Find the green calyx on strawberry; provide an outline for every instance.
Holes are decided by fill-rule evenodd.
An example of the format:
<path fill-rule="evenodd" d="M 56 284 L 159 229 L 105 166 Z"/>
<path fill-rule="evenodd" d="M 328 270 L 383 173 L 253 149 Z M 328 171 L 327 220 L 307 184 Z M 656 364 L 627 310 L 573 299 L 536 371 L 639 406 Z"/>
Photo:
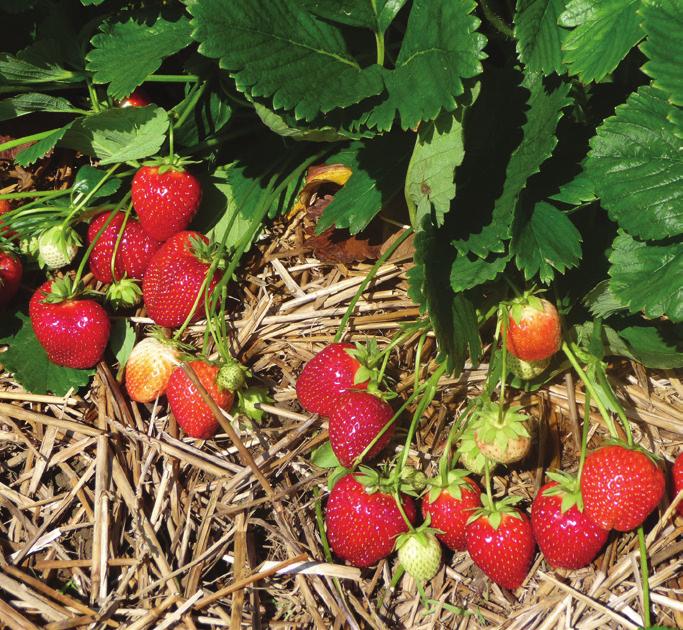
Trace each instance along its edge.
<path fill-rule="evenodd" d="M 262 421 L 265 413 L 262 409 L 257 406 L 260 403 L 272 403 L 273 400 L 269 393 L 267 388 L 259 386 L 252 386 L 237 390 L 238 403 L 237 401 L 237 412 L 258 423 Z M 220 370 L 218 379 L 220 379 Z"/>
<path fill-rule="evenodd" d="M 388 400 L 395 397 L 396 393 L 380 390 L 380 374 L 383 357 L 380 352 L 377 343 L 375 339 L 370 339 L 364 344 L 356 342 L 355 347 L 345 351 L 358 361 L 360 365 L 355 374 L 354 379 L 354 385 L 367 383 L 367 392 L 383 399 Z"/>
<path fill-rule="evenodd" d="M 111 284 L 108 288 L 105 295 L 107 301 L 113 305 L 115 309 L 124 308 L 129 308 L 138 305 L 142 299 L 142 291 L 139 285 L 135 280 L 128 278 L 124 278 Z"/>
<path fill-rule="evenodd" d="M 501 412 L 500 405 L 486 400 L 473 414 L 471 425 L 475 442 L 481 452 L 494 461 L 503 464 L 513 463 L 524 458 L 530 449 L 531 441 L 529 430 L 529 417 L 525 414 L 520 412 L 521 406 L 504 407 Z"/>
<path fill-rule="evenodd" d="M 252 375 L 249 369 L 234 358 L 225 362 L 221 367 L 218 374 L 217 381 L 218 385 L 223 388 L 235 392 L 244 388 L 246 384 L 246 379 Z"/>
<path fill-rule="evenodd" d="M 580 512 L 583 512 L 583 501 L 579 481 L 577 477 L 562 471 L 548 471 L 547 476 L 558 484 L 547 488 L 543 492 L 543 496 L 557 496 L 561 498 L 561 512 L 564 514 L 575 505 Z"/>
<path fill-rule="evenodd" d="M 38 237 L 37 245 L 38 251 L 38 259 L 40 266 L 50 269 L 57 269 L 65 266 L 72 262 L 81 244 L 80 238 L 74 229 L 68 226 L 58 225 L 43 231 Z"/>
<path fill-rule="evenodd" d="M 442 557 L 442 548 L 435 535 L 441 532 L 429 527 L 429 518 L 419 528 L 400 535 L 396 538 L 396 545 L 399 561 L 408 574 L 416 580 L 423 582 L 430 580 L 436 575 L 441 565 Z"/>
<path fill-rule="evenodd" d="M 57 278 L 52 281 L 49 294 L 47 292 L 41 302 L 47 304 L 56 304 L 80 297 L 94 297 L 101 294 L 84 287 L 82 283 L 74 284 L 74 279 L 68 276 Z"/>
<path fill-rule="evenodd" d="M 199 163 L 199 161 L 190 159 L 183 156 L 175 155 L 167 156 L 161 156 L 144 161 L 142 165 L 144 167 L 154 167 L 158 169 L 158 173 L 161 174 L 172 171 L 183 171 L 187 169 L 185 168 Z"/>
<path fill-rule="evenodd" d="M 451 497 L 458 500 L 462 499 L 462 489 L 465 488 L 471 490 L 472 486 L 468 480 L 469 471 L 462 469 L 453 469 L 447 472 L 446 484 L 442 478 L 429 479 L 426 484 L 429 489 L 427 495 L 431 504 L 434 503 L 445 489 Z"/>
<path fill-rule="evenodd" d="M 485 471 L 486 462 L 489 461 L 490 470 L 493 470 L 497 464 L 481 451 L 475 439 L 473 428 L 469 427 L 463 433 L 458 447 L 459 461 L 467 470 L 477 475 L 483 475 Z"/>
<path fill-rule="evenodd" d="M 471 515 L 468 520 L 468 525 L 483 517 L 486 518 L 490 526 L 495 530 L 499 528 L 506 514 L 515 518 L 522 519 L 522 513 L 515 507 L 522 499 L 522 497 L 513 495 L 506 496 L 498 501 L 494 500 L 484 492 L 481 496 L 482 507 L 473 510 Z"/>

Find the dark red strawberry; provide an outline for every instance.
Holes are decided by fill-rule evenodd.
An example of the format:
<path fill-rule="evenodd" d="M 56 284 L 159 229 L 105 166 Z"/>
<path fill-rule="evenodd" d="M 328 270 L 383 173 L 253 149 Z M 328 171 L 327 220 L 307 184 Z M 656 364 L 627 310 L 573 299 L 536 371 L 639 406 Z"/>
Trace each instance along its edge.
<path fill-rule="evenodd" d="M 531 520 L 535 538 L 547 562 L 554 568 L 579 569 L 591 563 L 607 540 L 609 532 L 597 526 L 582 510 L 582 499 L 576 478 L 562 475 L 562 482 L 552 481 L 542 487 L 536 496 L 532 505 Z"/>
<path fill-rule="evenodd" d="M 132 202 L 144 230 L 155 240 L 162 241 L 187 228 L 199 207 L 202 192 L 200 182 L 191 174 L 183 169 L 170 166 L 143 166 L 138 170 L 133 179 L 131 187 Z"/>
<path fill-rule="evenodd" d="M 6 227 L 3 227 L 3 223 L 1 217 L 0 220 L 0 236 L 10 240 L 14 239 L 17 235 L 16 232 L 10 230 Z M 6 213 L 12 210 L 10 203 L 4 199 L 0 199 L 0 217 Z"/>
<path fill-rule="evenodd" d="M 125 276 L 135 279 L 142 279 L 147 266 L 152 256 L 160 247 L 162 243 L 151 238 L 142 228 L 137 220 L 129 218 L 123 231 L 116 254 L 115 267 L 117 281 Z M 114 281 L 111 270 L 111 261 L 124 219 L 124 213 L 118 213 L 100 236 L 90 255 L 89 261 L 90 269 L 97 280 L 104 283 L 110 283 Z M 92 243 L 98 232 L 112 213 L 106 212 L 97 216 L 89 226 L 87 234 L 88 242 Z"/>
<path fill-rule="evenodd" d="M 119 107 L 123 108 L 128 107 L 143 107 L 151 104 L 150 100 L 146 93 L 140 88 L 136 88 L 128 97 L 119 102 Z"/>
<path fill-rule="evenodd" d="M 466 547 L 465 531 L 468 519 L 472 516 L 474 509 L 481 506 L 481 493 L 478 486 L 471 478 L 467 477 L 467 470 L 451 470 L 448 474 L 448 485 L 444 486 L 436 480 L 430 482 L 430 491 L 422 498 L 422 514 L 425 519 L 430 516 L 430 526 L 436 530 L 441 530 L 443 534 L 437 534 L 437 538 L 453 551 L 463 551 Z"/>
<path fill-rule="evenodd" d="M 528 573 L 534 554 L 535 546 L 531 524 L 525 514 L 512 507 L 512 498 L 493 503 L 484 494 L 482 498 L 484 507 L 474 512 L 466 529 L 466 547 L 475 564 L 492 580 L 504 588 L 514 589 L 520 586 Z"/>
<path fill-rule="evenodd" d="M 332 448 L 340 463 L 346 467 L 351 467 L 356 459 L 380 432 L 393 416 L 393 409 L 386 401 L 369 393 L 352 391 L 341 395 L 329 417 L 329 437 Z M 381 436 L 365 456 L 364 461 L 368 461 L 377 456 L 390 440 L 394 430 L 393 423 Z"/>
<path fill-rule="evenodd" d="M 63 366 L 82 369 L 92 367 L 101 359 L 109 339 L 110 323 L 107 314 L 100 304 L 91 299 L 68 297 L 74 293 L 68 280 L 46 281 L 33 295 L 29 304 L 29 314 L 36 337 L 52 362 Z"/>
<path fill-rule="evenodd" d="M 561 329 L 559 315 L 554 305 L 544 299 L 531 295 L 514 302 L 508 312 L 509 327 L 506 335 L 508 351 L 516 357 L 526 362 L 541 361 L 549 358 L 559 350 L 561 345 Z"/>
<path fill-rule="evenodd" d="M 347 475 L 337 482 L 329 496 L 326 509 L 326 527 L 328 540 L 334 553 L 357 567 L 369 567 L 393 552 L 396 536 L 409 530 L 393 497 L 381 489 L 381 483 L 375 475 L 357 473 L 353 475 Z M 410 497 L 403 495 L 402 500 L 403 509 L 411 523 L 415 522 L 416 512 L 414 502 Z"/>
<path fill-rule="evenodd" d="M 166 394 L 172 412 L 179 426 L 191 437 L 202 439 L 209 439 L 216 433 L 219 425 L 211 409 L 203 400 L 198 390 L 184 371 L 180 365 L 172 371 L 166 390 Z M 228 390 L 221 389 L 216 382 L 219 366 L 203 360 L 196 360 L 186 364 L 191 368 L 211 397 L 221 409 L 229 410 L 233 401 L 233 393 Z"/>
<path fill-rule="evenodd" d="M 674 490 L 676 495 L 683 490 L 683 452 L 680 453 L 675 461 L 673 468 L 673 474 Z M 683 500 L 678 504 L 677 509 L 678 513 L 683 516 Z"/>
<path fill-rule="evenodd" d="M 581 490 L 586 514 L 597 525 L 607 530 L 629 531 L 639 526 L 657 506 L 663 497 L 665 486 L 665 479 L 663 473 L 651 459 L 643 451 L 619 445 L 609 445 L 600 448 L 587 456 L 581 477 Z"/>
<path fill-rule="evenodd" d="M 354 351 L 355 345 L 348 343 L 334 343 L 327 346 L 308 362 L 302 371 L 296 383 L 296 390 L 298 399 L 301 405 L 306 411 L 329 416 L 333 411 L 336 403 L 340 396 L 351 389 L 365 390 L 368 384 L 367 380 L 356 383 L 356 375 L 362 364 L 347 351 Z"/>
<path fill-rule="evenodd" d="M 163 244 L 152 257 L 145 272 L 143 283 L 143 298 L 148 315 L 159 325 L 172 328 L 181 326 L 189 315 L 193 312 L 192 321 L 200 320 L 205 313 L 203 296 L 199 301 L 197 308 L 193 311 L 196 299 L 201 290 L 210 267 L 211 255 L 208 246 L 208 239 L 198 232 L 184 231 L 175 235 Z M 217 271 L 209 283 L 208 292 L 213 290 L 221 275 Z"/>
<path fill-rule="evenodd" d="M 12 300 L 17 293 L 20 285 L 23 273 L 23 267 L 19 258 L 14 254 L 9 251 L 0 250 L 0 307 L 4 306 Z"/>

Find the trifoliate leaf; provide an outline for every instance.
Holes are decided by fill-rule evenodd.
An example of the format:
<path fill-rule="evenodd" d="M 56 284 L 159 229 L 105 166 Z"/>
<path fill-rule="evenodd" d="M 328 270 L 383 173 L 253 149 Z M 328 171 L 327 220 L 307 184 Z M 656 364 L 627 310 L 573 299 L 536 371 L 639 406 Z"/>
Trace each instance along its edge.
<path fill-rule="evenodd" d="M 526 280 L 531 280 L 537 273 L 542 283 L 548 284 L 555 278 L 555 269 L 562 274 L 569 268 L 577 266 L 581 258 L 581 235 L 567 215 L 545 202 L 539 202 L 534 208 L 528 220 L 516 228 L 516 234 L 512 241 L 511 250 L 515 257 L 517 267 L 523 271 Z"/>
<path fill-rule="evenodd" d="M 563 71 L 561 46 L 568 32 L 557 25 L 558 16 L 564 11 L 567 0 L 520 0 L 517 4 L 514 20 L 518 54 L 520 59 L 529 70 L 543 72 L 546 76 L 554 72 L 561 75 Z"/>
<path fill-rule="evenodd" d="M 158 70 L 164 58 L 173 54 L 189 45 L 191 41 L 189 20 L 183 16 L 173 22 L 160 17 L 151 24 L 144 20 L 137 21 L 131 18 L 123 22 L 114 22 L 104 21 L 100 26 L 100 32 L 91 38 L 92 49 L 87 56 L 87 69 L 93 73 L 93 78 L 96 83 L 108 83 L 107 92 L 113 99 L 124 99 L 151 74 Z"/>
<path fill-rule="evenodd" d="M 626 304 L 631 312 L 643 311 L 647 316 L 654 318 L 665 315 L 674 322 L 683 321 L 683 285 L 680 280 L 683 276 L 683 243 L 679 242 L 666 245 L 652 245 L 637 241 L 627 234 L 622 233 L 615 239 L 609 259 L 611 264 L 609 271 L 610 287 L 614 294 Z"/>
<path fill-rule="evenodd" d="M 436 226 L 442 225 L 446 214 L 450 209 L 450 204 L 455 195 L 455 170 L 461 163 L 464 157 L 463 127 L 461 121 L 454 115 L 443 112 L 436 120 L 420 127 L 408 168 L 405 183 L 405 195 L 415 227 L 419 228 L 423 217 L 433 212 Z"/>
<path fill-rule="evenodd" d="M 647 36 L 646 40 L 640 45 L 640 49 L 650 60 L 642 66 L 641 70 L 653 78 L 653 84 L 665 92 L 670 102 L 683 107 L 683 4 L 679 0 L 643 0 L 640 12 L 643 22 L 642 26 Z"/>
<path fill-rule="evenodd" d="M 71 127 L 72 123 L 60 128 L 55 130 L 45 137 L 31 145 L 17 154 L 14 161 L 21 166 L 25 167 L 31 165 L 39 159 L 43 157 L 57 145 Z"/>
<path fill-rule="evenodd" d="M 35 112 L 51 112 L 72 113 L 77 111 L 71 103 L 64 98 L 38 93 L 25 93 L 0 101 L 0 121 L 9 120 L 28 114 Z"/>
<path fill-rule="evenodd" d="M 638 14 L 638 10 L 641 0 L 571 0 L 559 20 L 563 26 L 576 26 L 567 36 L 562 46 L 564 54 L 563 60 L 572 74 L 578 75 L 582 82 L 600 81 L 613 71 L 630 50 L 642 38 L 643 34 Z"/>
<path fill-rule="evenodd" d="M 12 318 L 3 319 L 3 325 L 2 334 L 7 334 L 7 328 L 14 329 L 12 334 L 0 338 L 0 344 L 8 344 L 8 349 L 0 355 L 0 362 L 28 392 L 39 394 L 51 393 L 58 396 L 65 396 L 72 388 L 77 389 L 88 384 L 95 370 L 83 370 L 68 368 L 56 365 L 49 360 L 46 353 L 35 336 L 29 317 L 22 313 L 18 313 Z"/>
<path fill-rule="evenodd" d="M 661 91 L 645 85 L 630 96 L 626 103 L 616 108 L 616 115 L 604 121 L 591 141 L 591 150 L 586 168 L 598 194 L 611 219 L 631 234 L 643 239 L 654 240 L 680 235 L 683 231 L 683 141 L 674 134 L 674 126 L 667 118 L 669 106 Z"/>
<path fill-rule="evenodd" d="M 326 19 L 351 26 L 366 28 L 381 33 L 385 31 L 406 2 L 405 0 L 300 0 L 301 4 L 311 12 Z"/>
<path fill-rule="evenodd" d="M 97 114 L 76 120 L 62 141 L 62 145 L 80 151 L 85 154 L 99 158 L 102 165 L 142 159 L 156 154 L 164 141 L 169 122 L 165 111 L 155 106 L 110 109 Z"/>
<path fill-rule="evenodd" d="M 291 110 L 300 119 L 311 120 L 320 112 L 325 113 L 339 107 L 347 107 L 382 92 L 383 84 L 378 65 L 362 69 L 350 53 L 340 30 L 333 25 L 310 14 L 294 2 L 274 2 L 267 0 L 193 0 L 187 4 L 192 16 L 193 38 L 199 42 L 199 52 L 208 57 L 218 58 L 221 67 L 231 73 L 238 89 L 255 97 L 272 98 L 273 108 Z"/>

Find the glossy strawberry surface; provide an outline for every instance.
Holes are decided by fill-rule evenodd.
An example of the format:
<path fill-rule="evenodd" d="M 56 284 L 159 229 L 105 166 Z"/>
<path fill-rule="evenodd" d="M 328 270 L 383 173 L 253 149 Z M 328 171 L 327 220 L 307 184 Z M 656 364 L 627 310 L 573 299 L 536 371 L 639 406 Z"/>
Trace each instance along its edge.
<path fill-rule="evenodd" d="M 340 396 L 351 389 L 361 390 L 367 388 L 367 382 L 356 384 L 354 380 L 357 371 L 360 367 L 359 361 L 346 352 L 354 348 L 353 344 L 345 343 L 332 343 L 324 348 L 306 364 L 299 377 L 296 384 L 297 397 L 301 405 L 306 411 L 329 416 L 333 411 Z"/>
<path fill-rule="evenodd" d="M 161 242 L 152 239 L 142 228 L 138 221 L 133 218 L 129 218 L 123 231 L 116 254 L 115 265 L 116 281 L 126 276 L 135 279 L 142 279 L 153 254 L 160 248 Z M 123 213 L 118 213 L 100 236 L 90 255 L 89 262 L 90 269 L 98 281 L 105 283 L 110 283 L 114 280 L 111 270 L 111 261 L 124 219 Z M 110 215 L 107 211 L 97 216 L 90 224 L 87 234 L 88 243 L 92 242 Z"/>
<path fill-rule="evenodd" d="M 146 269 L 142 287 L 144 303 L 149 316 L 159 325 L 172 328 L 182 325 L 188 316 L 193 313 L 191 321 L 197 321 L 205 316 L 204 300 L 200 298 L 197 308 L 193 310 L 194 305 L 210 267 L 209 263 L 198 259 L 193 250 L 192 239 L 208 244 L 208 239 L 198 232 L 184 231 L 175 235 L 163 244 L 152 257 Z M 208 291 L 211 292 L 219 280 L 219 274 L 215 273 L 209 284 Z"/>
<path fill-rule="evenodd" d="M 201 201 L 201 185 L 195 176 L 184 170 L 171 168 L 162 172 L 158 166 L 143 166 L 136 172 L 131 185 L 131 193 L 133 205 L 143 228 L 154 240 L 163 241 L 186 229 L 196 213 Z"/>
<path fill-rule="evenodd" d="M 166 389 L 166 393 L 171 410 L 178 424 L 188 436 L 200 439 L 210 439 L 220 427 L 210 407 L 204 401 L 196 387 L 185 373 L 181 366 L 177 366 L 172 372 Z M 193 371 L 214 402 L 222 409 L 229 410 L 233 401 L 233 392 L 219 388 L 216 382 L 219 366 L 200 360 L 195 360 L 187 364 Z"/>
<path fill-rule="evenodd" d="M 125 377 L 126 388 L 131 399 L 140 402 L 150 402 L 165 393 L 171 374 L 177 365 L 180 353 L 171 345 L 153 337 L 148 337 L 139 342 L 133 349 L 126 364 Z"/>
<path fill-rule="evenodd" d="M 562 513 L 562 497 L 558 495 L 546 495 L 544 492 L 559 485 L 554 481 L 542 486 L 533 502 L 531 512 L 531 520 L 535 538 L 548 564 L 555 568 L 579 569 L 591 563 L 607 540 L 609 532 L 599 527 L 583 512 L 575 504 Z"/>
<path fill-rule="evenodd" d="M 329 417 L 329 437 L 332 448 L 340 463 L 346 467 L 351 467 L 355 459 L 362 454 L 365 449 L 380 432 L 393 416 L 393 409 L 386 401 L 366 392 L 352 392 L 341 395 Z M 377 456 L 390 440 L 394 430 L 393 424 L 381 436 L 365 456 L 364 461 L 368 461 Z"/>
<path fill-rule="evenodd" d="M 596 525 L 608 530 L 629 531 L 639 526 L 657 506 L 661 500 L 665 490 L 665 479 L 662 472 L 645 453 L 618 445 L 609 445 L 596 450 L 587 456 L 581 478 L 581 489 L 583 497 L 585 513 Z"/>
<path fill-rule="evenodd" d="M 149 98 L 146 93 L 139 88 L 137 88 L 126 98 L 119 103 L 119 107 L 125 108 L 126 107 L 143 107 L 151 104 L 151 100 Z"/>
<path fill-rule="evenodd" d="M 542 310 L 537 309 L 530 305 L 521 307 L 521 315 L 517 321 L 510 315 L 509 320 L 509 326 L 506 337 L 508 351 L 516 357 L 525 361 L 541 361 L 550 357 L 560 349 L 561 341 L 561 331 L 559 315 L 555 306 L 546 300 L 540 299 Z"/>
<path fill-rule="evenodd" d="M 18 292 L 23 274 L 23 267 L 19 258 L 13 253 L 0 250 L 0 307 L 9 303 L 15 296 Z"/>
<path fill-rule="evenodd" d="M 29 304 L 29 314 L 36 337 L 52 362 L 62 366 L 81 369 L 93 367 L 102 357 L 108 342 L 110 330 L 110 323 L 104 308 L 92 299 L 72 299 L 52 304 L 43 301 L 49 292 L 52 282 L 47 280 L 33 295 Z"/>
<path fill-rule="evenodd" d="M 392 495 L 381 492 L 368 493 L 363 485 L 357 481 L 354 475 L 347 475 L 337 482 L 328 499 L 325 519 L 328 539 L 331 547 L 335 554 L 357 567 L 370 567 L 393 551 L 396 536 L 409 530 Z M 413 499 L 403 495 L 402 500 L 403 509 L 411 523 L 415 521 L 416 511 Z"/>

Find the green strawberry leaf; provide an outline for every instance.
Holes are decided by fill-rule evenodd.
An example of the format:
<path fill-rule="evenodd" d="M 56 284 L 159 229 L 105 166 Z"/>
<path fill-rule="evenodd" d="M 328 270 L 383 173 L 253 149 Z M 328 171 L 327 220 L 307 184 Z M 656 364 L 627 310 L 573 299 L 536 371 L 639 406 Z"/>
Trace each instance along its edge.
<path fill-rule="evenodd" d="M 46 83 L 80 83 L 83 79 L 83 75 L 79 72 L 67 70 L 61 64 L 63 55 L 61 49 L 60 42 L 52 39 L 42 39 L 13 55 L 8 53 L 0 53 L 0 83 L 9 83 L 29 85 L 36 85 Z"/>
<path fill-rule="evenodd" d="M 4 317 L 2 323 L 0 344 L 8 344 L 7 350 L 0 355 L 0 361 L 5 369 L 12 374 L 19 384 L 29 392 L 39 394 L 51 393 L 58 396 L 63 396 L 73 389 L 78 389 L 87 385 L 94 374 L 92 369 L 82 370 L 63 367 L 52 363 L 35 336 L 29 317 L 22 313 L 17 313 L 12 317 Z"/>
<path fill-rule="evenodd" d="M 120 318 L 112 320 L 109 343 L 109 347 L 114 354 L 117 362 L 121 368 L 125 365 L 135 344 L 136 338 L 135 330 L 126 318 Z"/>
<path fill-rule="evenodd" d="M 567 35 L 567 31 L 559 27 L 557 23 L 559 15 L 564 11 L 567 0 L 520 0 L 516 6 L 514 21 L 517 51 L 520 59 L 529 70 L 543 72 L 546 76 L 554 72 L 561 75 L 564 71 L 561 46 Z"/>
<path fill-rule="evenodd" d="M 312 452 L 311 457 L 311 462 L 321 468 L 335 468 L 341 466 L 332 448 L 330 441 L 328 440 Z"/>
<path fill-rule="evenodd" d="M 15 158 L 15 162 L 21 166 L 26 167 L 34 163 L 38 160 L 43 157 L 55 147 L 62 139 L 72 126 L 72 123 L 60 128 L 55 130 L 51 133 L 35 143 L 18 153 Z"/>
<path fill-rule="evenodd" d="M 350 26 L 366 28 L 381 33 L 385 32 L 407 0 L 300 0 L 301 4 L 312 13 L 326 19 Z"/>
<path fill-rule="evenodd" d="M 73 199 L 77 195 L 84 196 L 95 189 L 106 175 L 106 171 L 87 165 L 80 167 L 73 181 L 71 194 Z M 109 178 L 96 190 L 92 193 L 91 200 L 109 196 L 117 192 L 121 184 L 121 180 L 117 178 Z"/>
<path fill-rule="evenodd" d="M 39 93 L 26 93 L 11 97 L 0 101 L 0 121 L 11 120 L 29 114 L 36 112 L 67 113 L 80 113 L 81 110 L 76 109 L 67 99 Z"/>

